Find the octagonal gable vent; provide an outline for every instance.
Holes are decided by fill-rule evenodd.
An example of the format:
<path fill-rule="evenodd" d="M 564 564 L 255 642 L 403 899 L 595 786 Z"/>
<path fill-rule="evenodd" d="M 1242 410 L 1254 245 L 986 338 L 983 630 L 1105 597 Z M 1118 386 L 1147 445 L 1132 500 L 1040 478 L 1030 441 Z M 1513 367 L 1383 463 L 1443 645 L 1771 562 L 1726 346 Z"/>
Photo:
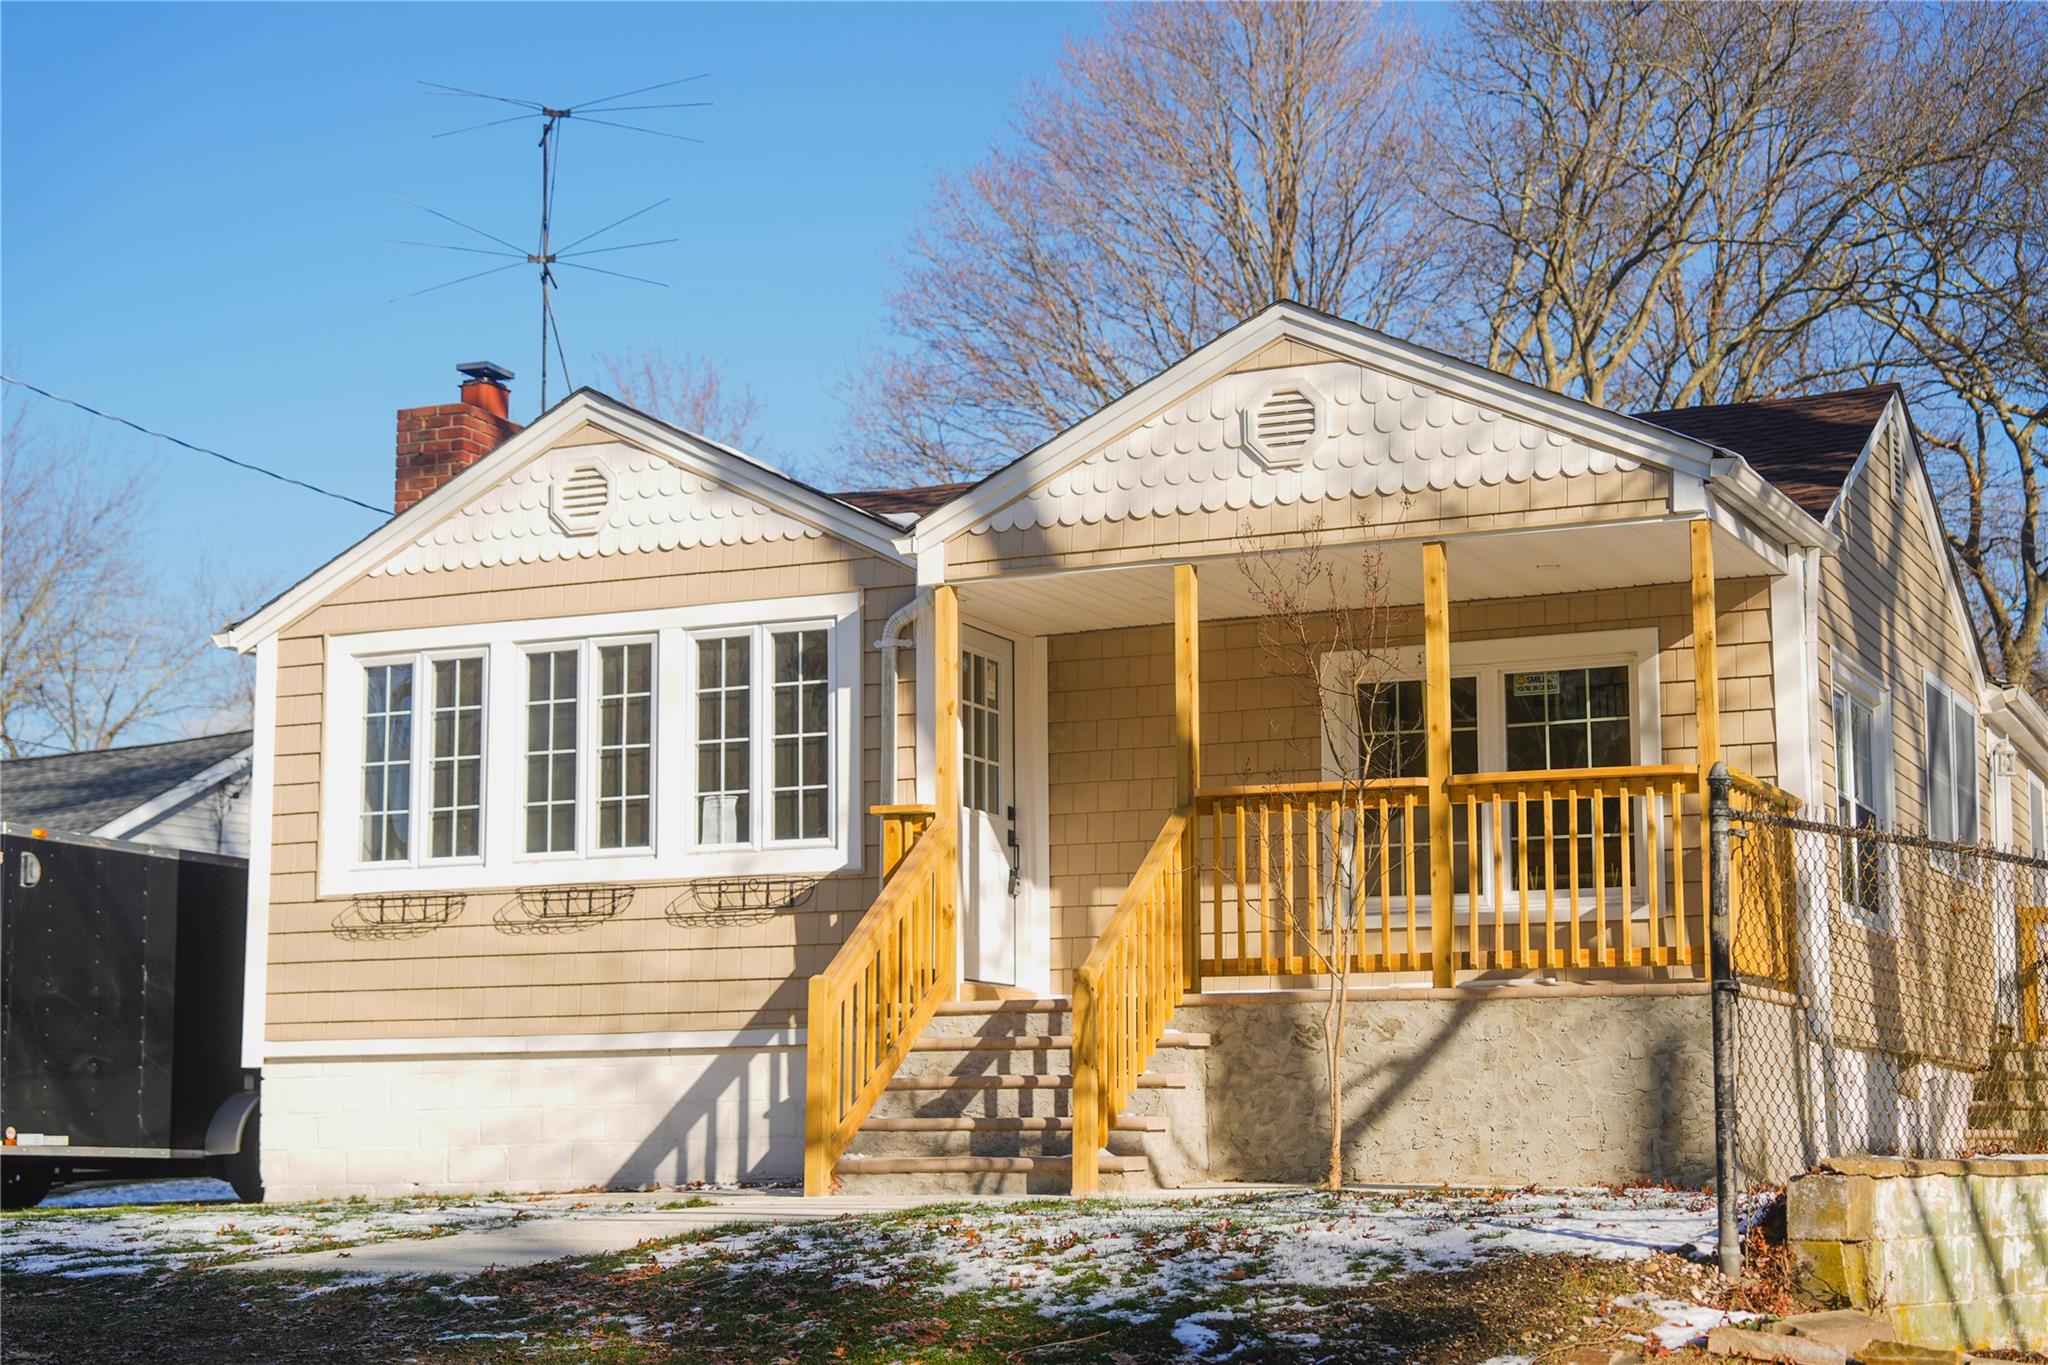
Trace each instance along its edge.
<path fill-rule="evenodd" d="M 1243 439 L 1245 446 L 1270 467 L 1299 465 L 1325 433 L 1325 402 L 1318 392 L 1304 383 L 1284 382 L 1269 387 L 1243 412 Z"/>
<path fill-rule="evenodd" d="M 562 530 L 571 535 L 589 534 L 602 527 L 608 514 L 612 493 L 611 481 L 603 468 L 594 464 L 582 464 L 557 477 L 550 492 L 550 509 L 553 519 Z"/>

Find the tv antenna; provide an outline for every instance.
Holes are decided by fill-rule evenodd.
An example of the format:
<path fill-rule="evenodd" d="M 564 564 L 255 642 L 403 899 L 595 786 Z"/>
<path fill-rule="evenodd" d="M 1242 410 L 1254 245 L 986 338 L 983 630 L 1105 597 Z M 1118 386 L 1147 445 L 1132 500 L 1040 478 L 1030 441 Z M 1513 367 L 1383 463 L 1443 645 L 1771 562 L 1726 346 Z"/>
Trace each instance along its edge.
<path fill-rule="evenodd" d="M 507 262 L 396 297 L 394 303 L 524 266 L 536 267 L 540 299 L 540 407 L 546 410 L 549 378 L 548 347 L 552 340 L 565 385 L 570 377 L 552 294 L 559 288 L 556 267 L 583 271 L 666 289 L 666 282 L 590 264 L 578 258 L 670 244 L 675 237 L 601 246 L 585 245 L 671 201 L 667 196 L 558 247 L 553 242 L 562 128 L 572 121 L 698 144 L 702 139 L 616 119 L 616 115 L 705 107 L 708 101 L 619 104 L 621 100 L 650 95 L 702 79 L 705 72 L 582 102 L 558 107 L 541 101 L 486 93 L 422 80 L 427 92 L 440 97 L 477 99 L 515 107 L 524 111 L 435 134 L 435 138 L 450 137 L 490 128 L 539 120 L 540 194 L 537 246 L 532 250 L 402 195 L 399 200 L 491 243 L 484 246 L 390 238 L 396 243 L 502 258 Z"/>

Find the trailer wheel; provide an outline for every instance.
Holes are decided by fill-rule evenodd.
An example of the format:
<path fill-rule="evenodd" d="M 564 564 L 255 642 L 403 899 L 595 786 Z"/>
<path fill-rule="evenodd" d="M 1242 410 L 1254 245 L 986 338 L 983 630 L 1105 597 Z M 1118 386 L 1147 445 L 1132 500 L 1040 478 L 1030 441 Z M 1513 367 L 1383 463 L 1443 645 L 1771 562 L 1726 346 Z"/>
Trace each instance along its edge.
<path fill-rule="evenodd" d="M 0 1168 L 0 1208 L 19 1209 L 34 1207 L 46 1196 L 52 1186 L 52 1171 L 43 1164 L 14 1162 Z"/>
<path fill-rule="evenodd" d="M 216 1175 L 232 1186 L 239 1201 L 247 1203 L 262 1203 L 264 1190 L 260 1167 L 260 1111 L 250 1115 L 243 1129 L 239 1149 L 232 1154 L 215 1157 L 212 1162 Z"/>

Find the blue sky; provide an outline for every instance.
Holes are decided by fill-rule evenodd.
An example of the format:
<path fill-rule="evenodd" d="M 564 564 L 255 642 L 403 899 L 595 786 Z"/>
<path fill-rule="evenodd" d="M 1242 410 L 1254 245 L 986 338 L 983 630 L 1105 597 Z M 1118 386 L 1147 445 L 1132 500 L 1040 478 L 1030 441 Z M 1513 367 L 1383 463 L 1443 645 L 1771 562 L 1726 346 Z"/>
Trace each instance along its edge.
<path fill-rule="evenodd" d="M 583 274 L 565 278 L 559 311 L 574 379 L 587 380 L 594 355 L 661 344 L 711 353 L 761 401 L 765 448 L 827 481 L 844 380 L 861 348 L 881 340 L 891 264 L 940 173 L 964 167 L 1003 132 L 1021 82 L 1050 71 L 1065 37 L 1093 24 L 1081 6 L 11 5 L 0 10 L 0 326 L 9 372 L 146 424 L 378 503 L 390 500 L 394 408 L 452 398 L 455 362 L 487 357 L 515 369 L 515 416 L 534 411 L 537 311 L 531 278 L 520 270 L 394 304 L 391 298 L 496 261 L 388 244 L 387 237 L 471 241 L 393 198 L 403 194 L 520 243 L 533 233 L 536 166 L 532 123 L 435 140 L 431 134 L 494 116 L 495 105 L 422 95 L 420 80 L 569 103 L 704 70 L 707 79 L 681 89 L 712 108 L 639 115 L 706 139 L 701 147 L 605 129 L 569 127 L 560 180 L 557 233 L 573 237 L 665 195 L 674 201 L 607 240 L 676 236 L 676 245 L 595 260 L 671 282 L 664 291 Z M 155 470 L 151 555 L 175 576 L 207 551 L 262 588 L 281 587 L 372 527 L 374 517 L 11 394 L 51 431 L 87 433 L 110 471 Z"/>

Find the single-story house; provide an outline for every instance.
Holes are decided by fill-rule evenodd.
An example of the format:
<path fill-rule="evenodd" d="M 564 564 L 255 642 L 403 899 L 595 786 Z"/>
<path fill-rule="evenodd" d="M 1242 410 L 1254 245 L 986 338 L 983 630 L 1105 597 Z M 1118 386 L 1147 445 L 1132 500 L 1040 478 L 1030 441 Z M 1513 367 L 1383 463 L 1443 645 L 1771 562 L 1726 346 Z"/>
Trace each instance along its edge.
<path fill-rule="evenodd" d="M 31 827 L 232 857 L 247 857 L 249 834 L 249 792 L 253 746 L 251 731 L 243 730 L 182 740 L 0 760 L 0 820 Z"/>
<path fill-rule="evenodd" d="M 1286 302 L 1237 327 L 971 486 L 829 493 L 586 388 L 516 428 L 499 369 L 467 366 L 460 402 L 399 412 L 396 516 L 221 637 L 258 667 L 245 1065 L 262 1068 L 265 1181 L 272 1197 L 621 1185 L 706 1179 L 890 1180 L 949 1190 L 1316 1175 L 1322 1137 L 1312 1003 L 1343 906 L 1355 1005 L 1359 1173 L 1387 1181 L 1696 1178 L 1711 1166 L 1702 819 L 1707 769 L 1725 761 L 1747 801 L 2040 850 L 2048 726 L 2033 700 L 1987 674 L 1950 561 L 1904 394 L 1891 387 L 1636 416 L 1602 409 Z"/>

